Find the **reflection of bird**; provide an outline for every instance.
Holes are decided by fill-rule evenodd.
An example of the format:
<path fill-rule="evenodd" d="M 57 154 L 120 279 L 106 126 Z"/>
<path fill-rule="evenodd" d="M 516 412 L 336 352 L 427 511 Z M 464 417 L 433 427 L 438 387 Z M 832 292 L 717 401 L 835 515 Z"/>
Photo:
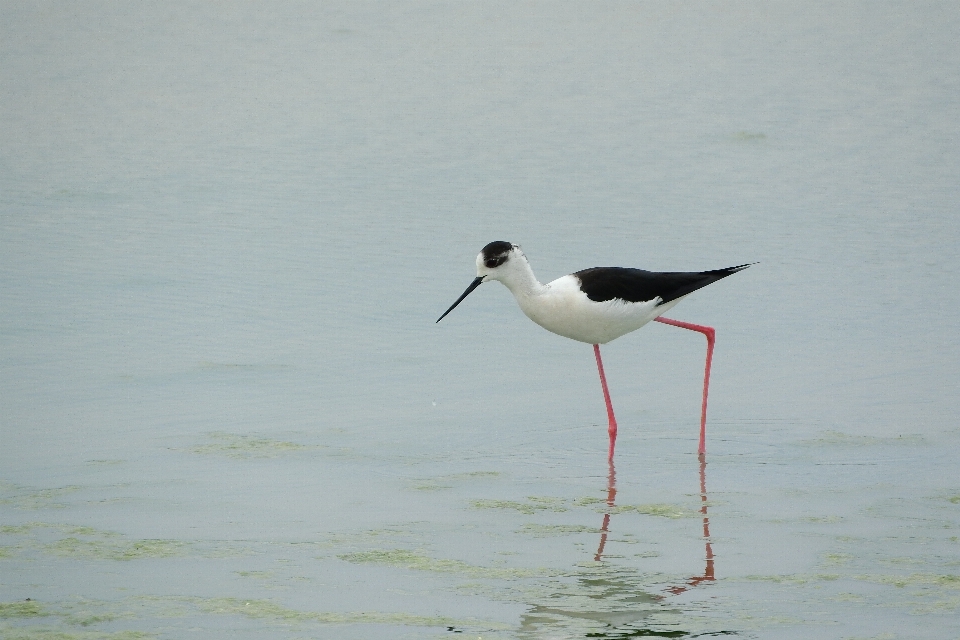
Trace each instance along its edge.
<path fill-rule="evenodd" d="M 687 617 L 676 601 L 670 599 L 702 584 L 714 581 L 714 558 L 711 545 L 707 512 L 706 463 L 705 455 L 699 455 L 701 509 L 705 550 L 705 567 L 702 574 L 680 580 L 672 579 L 672 586 L 663 587 L 664 573 L 622 566 L 607 560 L 624 557 L 618 555 L 604 556 L 604 549 L 610 532 L 611 512 L 616 508 L 616 475 L 613 461 L 609 462 L 606 508 L 600 534 L 600 543 L 593 563 L 578 564 L 576 570 L 562 579 L 548 582 L 530 592 L 541 594 L 520 618 L 518 638 L 572 637 L 636 638 L 641 637 L 686 637 L 689 632 L 678 629 L 668 631 L 653 628 L 665 624 L 664 615 L 674 617 L 681 623 Z M 646 557 L 659 554 L 646 552 L 635 556 Z"/>
<path fill-rule="evenodd" d="M 532 602 L 520 619 L 519 638 L 566 637 L 598 637 L 623 638 L 653 635 L 644 625 L 650 617 L 659 614 L 676 612 L 657 591 L 658 586 L 648 573 L 632 568 L 599 563 L 592 566 L 579 566 L 572 575 L 561 581 L 548 583 L 539 602 Z"/>
<path fill-rule="evenodd" d="M 520 246 L 497 240 L 486 245 L 476 259 L 477 276 L 464 292 L 437 321 L 441 320 L 482 283 L 497 279 L 512 292 L 524 313 L 537 324 L 556 334 L 593 345 L 608 415 L 610 444 L 609 459 L 613 458 L 617 427 L 601 361 L 599 346 L 637 329 L 653 320 L 701 332 L 708 338 L 701 421 L 700 453 L 705 451 L 705 419 L 710 367 L 715 333 L 713 328 L 659 317 L 689 294 L 716 281 L 746 268 L 748 264 L 705 272 L 659 273 L 630 268 L 604 267 L 582 270 L 545 284 L 538 282 Z"/>

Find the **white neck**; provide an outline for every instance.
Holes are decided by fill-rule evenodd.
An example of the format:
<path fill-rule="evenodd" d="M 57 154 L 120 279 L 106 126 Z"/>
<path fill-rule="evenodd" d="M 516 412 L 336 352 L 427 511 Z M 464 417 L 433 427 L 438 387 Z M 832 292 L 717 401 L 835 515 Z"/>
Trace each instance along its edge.
<path fill-rule="evenodd" d="M 538 281 L 529 264 L 524 257 L 519 260 L 515 260 L 511 266 L 511 270 L 507 273 L 500 280 L 513 294 L 518 301 L 524 298 L 534 297 L 541 294 L 547 290 L 547 287 Z"/>

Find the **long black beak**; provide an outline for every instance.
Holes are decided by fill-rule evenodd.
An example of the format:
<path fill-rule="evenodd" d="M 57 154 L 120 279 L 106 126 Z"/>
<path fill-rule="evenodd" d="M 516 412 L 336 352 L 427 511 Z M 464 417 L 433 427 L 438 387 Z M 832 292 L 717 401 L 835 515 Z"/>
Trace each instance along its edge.
<path fill-rule="evenodd" d="M 478 276 L 467 288 L 464 292 L 436 322 L 438 323 L 457 306 L 473 291 L 483 282 L 485 276 Z"/>

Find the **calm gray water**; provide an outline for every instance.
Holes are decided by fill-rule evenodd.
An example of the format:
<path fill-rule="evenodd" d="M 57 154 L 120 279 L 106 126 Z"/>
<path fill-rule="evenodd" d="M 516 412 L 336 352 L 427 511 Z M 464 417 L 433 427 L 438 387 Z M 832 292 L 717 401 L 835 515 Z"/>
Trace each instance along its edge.
<path fill-rule="evenodd" d="M 214 638 L 596 638 L 671 637 L 939 639 L 960 637 L 960 211 L 960 10 L 955 3 L 353 2 L 260 4 L 3 2 L 0 23 L 0 637 L 45 639 Z M 756 261 L 760 264 L 693 295 L 669 315 L 718 328 L 705 465 L 696 456 L 704 339 L 695 333 L 655 324 L 604 347 L 605 363 L 621 430 L 614 479 L 606 462 L 606 417 L 590 347 L 545 332 L 525 318 L 503 286 L 485 285 L 439 325 L 433 322 L 474 277 L 473 259 L 483 244 L 500 239 L 521 243 L 542 281 L 589 266 L 623 265 L 658 270 L 703 270 Z"/>

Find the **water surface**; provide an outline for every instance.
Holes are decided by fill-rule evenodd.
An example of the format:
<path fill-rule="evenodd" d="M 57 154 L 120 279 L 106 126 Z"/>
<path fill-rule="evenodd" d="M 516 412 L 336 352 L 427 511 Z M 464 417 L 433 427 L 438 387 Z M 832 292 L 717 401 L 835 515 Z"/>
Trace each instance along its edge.
<path fill-rule="evenodd" d="M 0 38 L 0 633 L 8 638 L 434 638 L 732 637 L 946 638 L 960 635 L 959 322 L 960 146 L 960 13 L 952 3 L 726 3 L 367 3 L 120 6 L 54 3 L 5 5 Z M 551 335 L 527 320 L 502 286 L 483 286 L 440 324 L 433 323 L 473 278 L 473 258 L 485 243 L 499 239 L 520 243 L 542 281 L 593 265 L 688 271 L 760 263 L 688 298 L 670 315 L 718 328 L 706 458 L 696 458 L 703 338 L 671 327 L 652 325 L 603 348 L 621 433 L 615 470 L 606 465 L 605 412 L 590 347 Z"/>

